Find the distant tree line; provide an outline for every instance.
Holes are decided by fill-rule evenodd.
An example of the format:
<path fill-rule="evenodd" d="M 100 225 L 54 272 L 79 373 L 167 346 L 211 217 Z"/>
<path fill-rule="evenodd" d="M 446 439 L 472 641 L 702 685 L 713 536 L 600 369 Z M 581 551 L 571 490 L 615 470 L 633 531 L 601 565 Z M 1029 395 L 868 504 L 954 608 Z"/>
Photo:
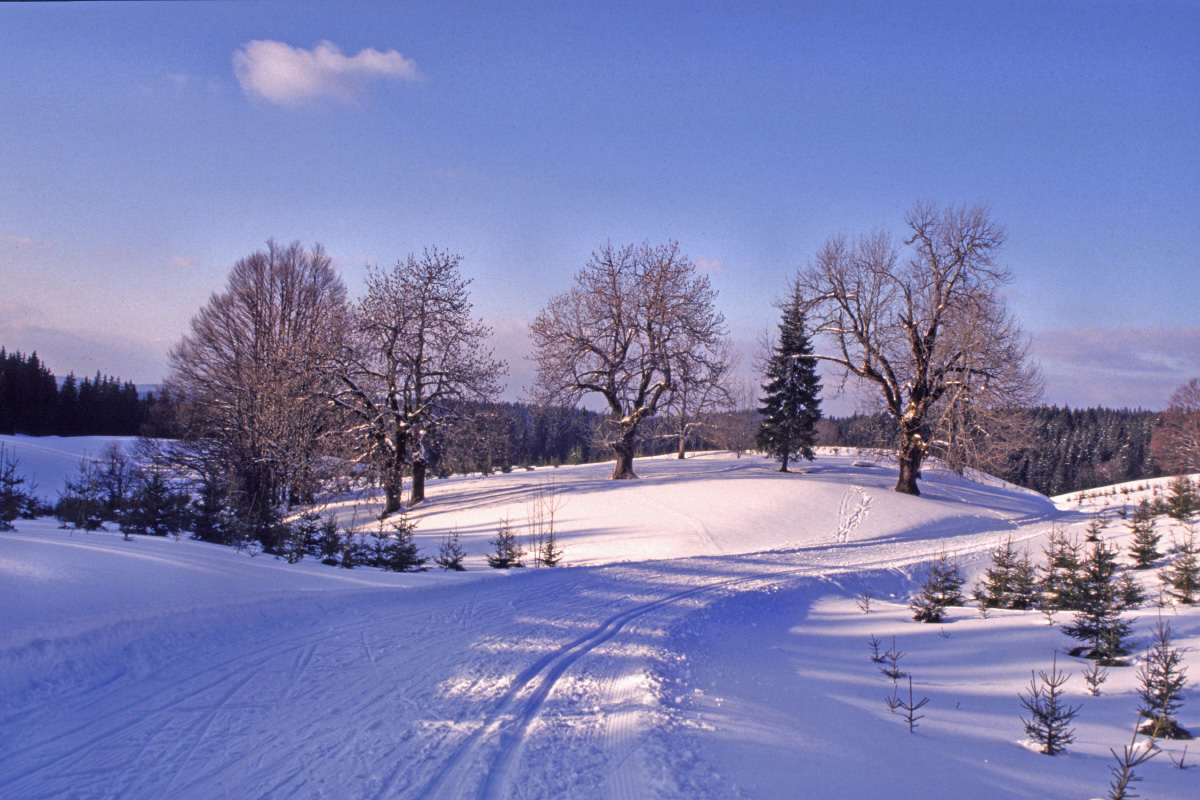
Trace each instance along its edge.
<path fill-rule="evenodd" d="M 1110 484 L 1161 476 L 1166 470 L 1152 455 L 1152 444 L 1162 416 L 1158 411 L 1098 408 L 1076 409 L 1054 406 L 1041 406 L 1011 413 L 1020 420 L 1021 440 L 989 467 L 989 472 L 1012 483 L 1052 496 Z M 819 425 L 821 445 L 891 448 L 898 434 L 895 424 L 888 415 L 860 415 L 823 420 Z"/>
<path fill-rule="evenodd" d="M 17 351 L 9 352 L 0 345 L 0 433 L 9 434 L 76 436 L 96 435 L 129 436 L 141 434 L 150 417 L 155 400 L 151 393 L 141 396 L 133 383 L 97 372 L 93 378 L 78 380 L 72 372 L 60 383 L 34 352 L 27 356 Z"/>

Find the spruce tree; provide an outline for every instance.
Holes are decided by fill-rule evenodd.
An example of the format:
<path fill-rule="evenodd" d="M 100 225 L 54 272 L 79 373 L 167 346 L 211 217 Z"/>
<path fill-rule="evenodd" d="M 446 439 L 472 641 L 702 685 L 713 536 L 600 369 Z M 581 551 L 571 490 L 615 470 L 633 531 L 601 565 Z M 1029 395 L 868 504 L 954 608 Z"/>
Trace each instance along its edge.
<path fill-rule="evenodd" d="M 1045 550 L 1046 564 L 1044 571 L 1038 582 L 1039 606 L 1050 611 L 1076 609 L 1079 593 L 1081 563 L 1079 543 L 1067 535 L 1064 529 L 1056 527 L 1052 530 Z"/>
<path fill-rule="evenodd" d="M 1080 589 L 1076 604 L 1077 609 L 1072 624 L 1063 628 L 1064 633 L 1082 642 L 1081 646 L 1071 652 L 1072 655 L 1082 655 L 1103 664 L 1114 664 L 1130 651 L 1131 624 L 1124 618 L 1125 600 L 1116 580 L 1116 552 L 1101 541 L 1089 547 L 1087 557 L 1082 564 Z"/>
<path fill-rule="evenodd" d="M 1200 496 L 1192 482 L 1188 477 L 1181 475 L 1171 484 L 1170 494 L 1167 500 L 1167 512 L 1170 517 L 1180 520 L 1186 520 L 1200 508 Z"/>
<path fill-rule="evenodd" d="M 0 531 L 13 530 L 13 523 L 16 519 L 29 511 L 35 502 L 30 492 L 25 488 L 26 480 L 19 472 L 19 462 L 15 455 L 11 454 L 4 445 L 0 443 Z"/>
<path fill-rule="evenodd" d="M 1155 519 L 1147 501 L 1143 501 L 1135 510 L 1129 524 L 1133 537 L 1130 547 L 1130 553 L 1133 558 L 1137 569 L 1146 569 L 1151 567 L 1154 561 L 1161 557 L 1162 553 L 1157 550 L 1161 535 L 1154 531 Z"/>
<path fill-rule="evenodd" d="M 1145 659 L 1137 674 L 1141 704 L 1139 710 L 1149 721 L 1141 732 L 1158 737 L 1176 739 L 1190 739 L 1190 734 L 1178 725 L 1175 716 L 1182 704 L 1181 695 L 1186 682 L 1186 671 L 1183 667 L 1182 654 L 1173 644 L 1173 635 L 1169 624 L 1159 619 L 1153 631 L 1153 639 L 1147 650 Z"/>
<path fill-rule="evenodd" d="M 957 561 L 950 559 L 944 551 L 930 565 L 920 586 L 910 603 L 910 607 L 914 613 L 914 619 L 921 622 L 931 623 L 942 622 L 945 616 L 944 612 L 947 607 L 964 605 L 961 591 L 964 580 L 961 575 Z"/>
<path fill-rule="evenodd" d="M 812 346 L 806 329 L 802 295 L 798 285 L 793 285 L 791 296 L 784 307 L 779 329 L 779 342 L 772 349 L 766 364 L 766 380 L 760 413 L 764 416 L 756 438 L 758 447 L 781 462 L 781 472 L 787 472 L 789 460 L 794 457 L 814 458 L 813 446 L 816 440 L 815 426 L 820 417 L 818 393 L 821 387 L 816 371 L 816 361 L 812 356 Z"/>
<path fill-rule="evenodd" d="M 1167 593 L 1178 602 L 1189 605 L 1195 603 L 1200 597 L 1200 551 L 1197 550 L 1194 531 L 1189 530 L 1187 536 L 1180 542 L 1176 542 L 1177 553 L 1172 563 L 1159 572 L 1159 576 Z"/>
<path fill-rule="evenodd" d="M 989 608 L 1010 608 L 1013 588 L 1018 567 L 1018 556 L 1010 536 L 992 552 L 992 565 L 988 568 L 973 590 L 973 596 L 978 603 Z"/>

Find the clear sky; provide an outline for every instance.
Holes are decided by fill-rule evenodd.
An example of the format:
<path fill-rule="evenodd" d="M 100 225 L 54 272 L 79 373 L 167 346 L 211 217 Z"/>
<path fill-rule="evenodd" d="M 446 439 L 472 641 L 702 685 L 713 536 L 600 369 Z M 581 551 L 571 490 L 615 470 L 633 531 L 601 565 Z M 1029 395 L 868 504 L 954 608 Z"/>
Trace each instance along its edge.
<path fill-rule="evenodd" d="M 0 12 L 0 344 L 41 354 L 55 373 L 104 371 L 149 384 L 165 376 L 167 352 L 235 261 L 274 239 L 324 243 L 356 294 L 367 262 L 386 265 L 431 244 L 462 254 L 477 312 L 497 329 L 496 350 L 511 363 L 510 396 L 529 378 L 525 325 L 602 243 L 673 239 L 711 275 L 733 335 L 747 355 L 778 316 L 771 303 L 829 235 L 886 227 L 900 234 L 903 214 L 917 199 L 987 204 L 1009 231 L 1004 259 L 1014 273 L 1010 305 L 1029 332 L 1047 378 L 1046 402 L 1161 407 L 1174 387 L 1200 373 L 1200 2 L 666 3 L 530 4 L 507 2 L 3 4 Z"/>

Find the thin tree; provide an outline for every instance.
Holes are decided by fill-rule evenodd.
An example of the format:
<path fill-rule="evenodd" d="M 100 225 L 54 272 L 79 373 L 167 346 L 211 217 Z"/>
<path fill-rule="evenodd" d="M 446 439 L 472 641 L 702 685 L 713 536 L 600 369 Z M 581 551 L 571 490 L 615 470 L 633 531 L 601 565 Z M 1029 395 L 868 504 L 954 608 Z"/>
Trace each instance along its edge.
<path fill-rule="evenodd" d="M 1063 688 L 1071 675 L 1057 669 L 1055 652 L 1050 672 L 1039 671 L 1035 674 L 1031 673 L 1031 680 L 1027 695 L 1018 693 L 1020 703 L 1029 713 L 1029 717 L 1021 719 L 1028 737 L 1038 744 L 1041 752 L 1052 756 L 1062 752 L 1074 739 L 1074 731 L 1070 724 L 1080 711 L 1080 706 L 1069 706 L 1063 699 Z"/>
<path fill-rule="evenodd" d="M 1177 724 L 1175 717 L 1182 704 L 1181 696 L 1187 681 L 1181 652 L 1174 644 L 1170 624 L 1159 619 L 1152 631 L 1153 635 L 1143 663 L 1138 669 L 1137 676 L 1139 684 L 1140 712 L 1148 721 L 1145 732 L 1156 738 L 1191 739 L 1191 735 Z"/>
<path fill-rule="evenodd" d="M 898 427 L 897 459 L 900 472 L 895 491 L 917 495 L 921 466 L 927 455 L 940 453 L 956 470 L 979 460 L 1002 435 L 1006 421 L 1016 418 L 1013 410 L 1031 405 L 1040 392 L 1040 379 L 1028 364 L 1026 339 L 1007 311 L 1001 291 L 1010 275 L 997 261 L 1006 234 L 983 207 L 937 209 L 932 204 L 918 203 L 908 215 L 907 258 L 903 257 L 887 234 L 880 232 L 851 242 L 840 236 L 829 239 L 797 281 L 807 300 L 813 332 L 827 341 L 831 349 L 814 357 L 830 362 L 877 391 L 881 406 Z"/>
<path fill-rule="evenodd" d="M 608 407 L 607 438 L 616 456 L 613 479 L 637 478 L 632 466 L 640 422 L 659 413 L 683 374 L 702 374 L 723 358 L 724 318 L 715 308 L 715 290 L 673 241 L 663 245 L 602 246 L 575 277 L 574 287 L 550 300 L 530 328 L 536 349 L 537 375 L 533 396 L 544 405 L 575 405 L 585 394 L 599 394 Z"/>
<path fill-rule="evenodd" d="M 758 447 L 781 462 L 780 472 L 788 472 L 789 459 L 797 456 L 813 461 L 816 438 L 816 423 L 821 419 L 819 395 L 821 388 L 805 323 L 804 303 L 799 284 L 793 284 L 790 298 L 784 305 L 777 344 L 771 347 L 764 366 L 766 380 L 760 413 L 763 418 L 757 437 Z"/>

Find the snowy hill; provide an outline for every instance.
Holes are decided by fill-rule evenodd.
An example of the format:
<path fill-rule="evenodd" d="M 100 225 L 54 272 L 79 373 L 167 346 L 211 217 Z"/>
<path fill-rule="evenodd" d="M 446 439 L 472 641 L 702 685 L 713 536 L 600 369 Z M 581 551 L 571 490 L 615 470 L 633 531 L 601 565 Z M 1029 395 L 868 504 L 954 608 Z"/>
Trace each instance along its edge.
<path fill-rule="evenodd" d="M 1109 749 L 1127 743 L 1136 710 L 1134 669 L 1115 669 L 1100 698 L 1084 695 L 1080 661 L 1062 656 L 1072 642 L 1035 612 L 954 610 L 945 626 L 915 624 L 904 604 L 915 570 L 942 550 L 959 556 L 969 574 L 984 567 L 987 550 L 1009 535 L 1038 552 L 1052 524 L 1083 528 L 1085 513 L 1029 492 L 928 473 L 920 499 L 894 494 L 894 470 L 824 453 L 801 474 L 782 475 L 770 460 L 721 454 L 639 460 L 637 482 L 609 482 L 607 464 L 435 481 L 417 512 L 417 541 L 428 555 L 446 531 L 457 527 L 468 547 L 468 573 L 403 574 L 285 562 L 195 542 L 62 532 L 50 521 L 25 522 L 0 537 L 0 682 L 0 798 L 731 797 L 1098 797 L 1106 792 Z M 1024 746 L 1017 694 L 1056 651 L 1073 676 L 1068 699 L 1082 704 L 1077 739 L 1065 756 L 1046 757 Z M 521 530 L 536 492 L 552 485 L 562 503 L 556 517 L 567 567 L 499 571 L 483 568 L 484 553 L 502 517 Z M 931 698 L 915 734 L 882 703 L 889 683 L 869 660 L 870 635 L 897 639 L 919 695 Z M 1195 773 L 1173 769 L 1165 756 L 1142 767 L 1144 793 L 1161 798 L 1195 797 Z M 1194 609 L 1167 611 L 1194 674 L 1200 626 Z M 331 510 L 368 528 L 374 505 L 346 500 Z M 1200 702 L 1188 692 L 1180 723 L 1200 728 Z M 854 602 L 865 589 L 875 597 L 865 615 Z"/>
<path fill-rule="evenodd" d="M 111 437 L 105 436 L 59 437 L 55 436 L 35 437 L 20 435 L 0 435 L 0 445 L 19 462 L 19 473 L 34 484 L 37 494 L 52 503 L 66 479 L 74 475 L 81 459 L 98 459 L 110 443 L 118 443 L 129 452 L 137 437 Z"/>

